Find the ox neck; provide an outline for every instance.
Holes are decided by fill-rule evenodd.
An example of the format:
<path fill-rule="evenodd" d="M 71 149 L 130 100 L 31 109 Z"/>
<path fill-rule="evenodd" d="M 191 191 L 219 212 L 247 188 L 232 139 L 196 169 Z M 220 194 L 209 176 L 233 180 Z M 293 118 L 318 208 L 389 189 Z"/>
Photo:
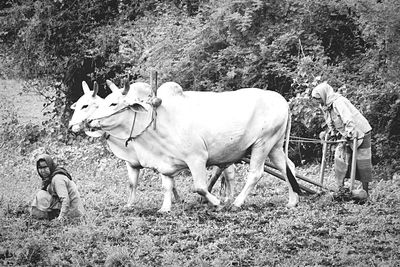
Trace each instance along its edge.
<path fill-rule="evenodd" d="M 143 129 L 139 131 L 139 133 L 134 134 L 138 113 L 135 111 L 129 106 L 128 106 L 110 115 L 103 117 L 104 119 L 123 112 L 129 112 L 129 111 L 133 112 L 133 117 L 130 128 L 129 133 L 127 136 L 123 137 L 113 134 L 113 130 L 117 127 L 114 127 L 110 129 L 105 129 L 107 128 L 101 125 L 100 129 L 101 128 L 104 132 L 105 130 L 105 136 L 106 140 L 110 138 L 111 137 L 120 140 L 125 140 L 125 146 L 127 146 L 130 141 L 134 140 L 140 136 L 145 132 L 148 130 L 155 120 L 155 115 L 156 113 L 155 108 L 151 109 L 150 113 L 147 118 L 149 118 L 148 122 L 144 124 L 146 125 Z M 100 120 L 101 122 L 101 118 L 99 118 Z M 148 113 L 150 112 L 145 112 Z"/>

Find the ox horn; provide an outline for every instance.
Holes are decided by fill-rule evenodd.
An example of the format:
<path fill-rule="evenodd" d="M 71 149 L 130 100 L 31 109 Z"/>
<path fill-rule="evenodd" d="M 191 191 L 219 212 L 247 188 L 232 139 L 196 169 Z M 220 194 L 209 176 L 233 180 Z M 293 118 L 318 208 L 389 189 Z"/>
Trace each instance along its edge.
<path fill-rule="evenodd" d="M 95 80 L 94 82 L 94 87 L 92 97 L 95 97 L 97 95 L 98 91 L 98 84 Z"/>
<path fill-rule="evenodd" d="M 82 81 L 82 87 L 84 94 L 90 94 L 91 91 L 89 87 L 85 81 Z"/>
<path fill-rule="evenodd" d="M 128 78 L 127 77 L 124 81 L 124 92 L 123 90 L 122 95 L 126 95 L 129 91 L 130 87 L 129 80 L 129 75 Z"/>
<path fill-rule="evenodd" d="M 110 80 L 106 80 L 106 83 L 108 87 L 109 87 L 112 92 L 115 92 L 119 90 L 118 86 L 117 86 L 112 82 Z"/>

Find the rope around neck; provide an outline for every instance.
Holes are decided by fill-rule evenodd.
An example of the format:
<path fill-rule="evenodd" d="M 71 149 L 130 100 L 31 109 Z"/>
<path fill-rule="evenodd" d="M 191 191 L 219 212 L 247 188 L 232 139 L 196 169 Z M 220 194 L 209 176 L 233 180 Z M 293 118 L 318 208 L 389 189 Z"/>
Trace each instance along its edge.
<path fill-rule="evenodd" d="M 134 136 L 132 136 L 132 135 L 136 121 L 137 111 L 133 110 L 132 106 L 127 106 L 109 115 L 97 118 L 95 119 L 100 120 L 106 118 L 108 118 L 112 116 L 123 112 L 129 109 L 131 109 L 134 113 L 134 119 L 133 119 L 131 128 L 129 136 L 126 138 L 117 136 L 110 133 L 106 130 L 105 131 L 103 127 L 100 122 L 100 126 L 99 128 L 105 132 L 105 137 L 107 141 L 110 137 L 110 136 L 116 139 L 123 140 L 125 140 L 125 145 L 126 147 L 129 143 L 129 142 L 133 140 L 144 133 L 151 125 L 155 120 L 155 116 L 153 116 L 153 114 L 155 110 L 155 108 L 154 107 L 151 111 L 151 119 L 147 126 L 139 133 Z"/>

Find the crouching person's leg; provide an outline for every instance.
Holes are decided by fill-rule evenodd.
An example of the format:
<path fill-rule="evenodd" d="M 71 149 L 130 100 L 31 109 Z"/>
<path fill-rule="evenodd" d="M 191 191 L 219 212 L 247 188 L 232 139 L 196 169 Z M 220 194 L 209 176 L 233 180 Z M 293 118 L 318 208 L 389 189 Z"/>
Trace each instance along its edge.
<path fill-rule="evenodd" d="M 40 219 L 49 219 L 48 214 L 48 212 L 46 211 L 39 210 L 39 209 L 33 206 L 31 206 L 30 213 L 30 214 L 33 218 Z"/>
<path fill-rule="evenodd" d="M 60 213 L 60 209 L 51 209 L 48 213 L 48 219 L 51 220 L 52 220 L 58 217 Z"/>

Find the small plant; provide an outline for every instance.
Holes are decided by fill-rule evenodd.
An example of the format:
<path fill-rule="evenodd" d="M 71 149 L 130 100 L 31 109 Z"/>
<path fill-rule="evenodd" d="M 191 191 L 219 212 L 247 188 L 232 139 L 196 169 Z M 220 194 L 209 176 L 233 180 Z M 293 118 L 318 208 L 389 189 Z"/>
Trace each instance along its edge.
<path fill-rule="evenodd" d="M 107 257 L 105 262 L 105 266 L 108 267 L 127 266 L 136 266 L 127 248 L 115 248 L 115 250 L 110 253 Z"/>
<path fill-rule="evenodd" d="M 21 265 L 28 265 L 32 266 L 45 265 L 49 265 L 49 262 L 48 247 L 44 240 L 42 239 L 31 239 L 26 242 L 25 245 L 20 252 L 18 256 L 17 263 Z"/>

